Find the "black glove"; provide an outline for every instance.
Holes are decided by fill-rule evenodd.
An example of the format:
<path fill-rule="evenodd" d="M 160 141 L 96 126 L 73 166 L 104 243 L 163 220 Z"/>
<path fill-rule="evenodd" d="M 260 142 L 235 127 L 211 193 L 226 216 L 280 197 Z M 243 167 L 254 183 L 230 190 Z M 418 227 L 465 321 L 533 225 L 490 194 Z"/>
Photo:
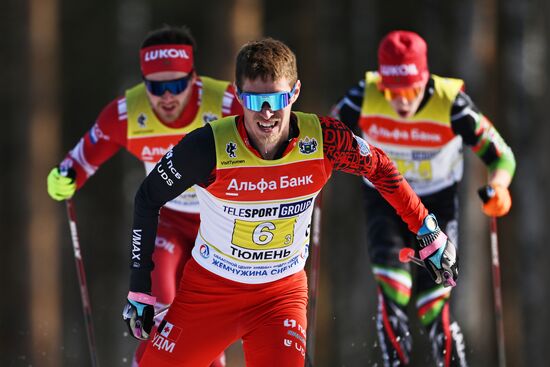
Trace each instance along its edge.
<path fill-rule="evenodd" d="M 132 336 L 140 340 L 148 340 L 154 323 L 154 317 L 155 313 L 154 306 L 156 302 L 156 298 L 150 295 L 145 293 L 129 292 L 126 304 L 122 313 L 123 319 L 126 323 Z"/>
<path fill-rule="evenodd" d="M 446 287 L 455 287 L 458 274 L 458 259 L 455 246 L 451 241 L 441 230 L 438 225 L 436 218 L 433 214 L 430 214 L 424 219 L 422 227 L 418 231 L 417 236 L 420 246 L 419 254 L 422 261 L 432 277 L 437 284 L 442 284 Z"/>

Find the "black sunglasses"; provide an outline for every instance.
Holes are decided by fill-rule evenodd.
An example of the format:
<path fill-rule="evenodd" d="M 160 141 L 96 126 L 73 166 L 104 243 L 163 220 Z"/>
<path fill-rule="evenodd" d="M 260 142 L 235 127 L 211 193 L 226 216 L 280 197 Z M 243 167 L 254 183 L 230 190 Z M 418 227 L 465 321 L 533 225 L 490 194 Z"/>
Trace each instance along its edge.
<path fill-rule="evenodd" d="M 154 81 L 143 78 L 145 86 L 150 93 L 156 96 L 162 96 L 167 91 L 173 95 L 177 95 L 183 92 L 187 87 L 193 75 L 193 70 L 187 76 L 177 79 L 165 81 Z"/>

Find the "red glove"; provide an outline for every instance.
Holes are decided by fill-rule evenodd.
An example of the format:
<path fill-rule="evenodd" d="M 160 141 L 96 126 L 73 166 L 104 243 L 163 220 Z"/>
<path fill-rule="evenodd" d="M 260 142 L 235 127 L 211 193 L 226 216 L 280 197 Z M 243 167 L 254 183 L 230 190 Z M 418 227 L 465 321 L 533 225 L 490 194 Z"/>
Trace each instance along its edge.
<path fill-rule="evenodd" d="M 488 185 L 479 189 L 478 192 L 483 202 L 482 211 L 488 216 L 500 217 L 506 215 L 509 211 L 511 207 L 512 202 L 509 190 L 507 188 L 500 185 Z"/>

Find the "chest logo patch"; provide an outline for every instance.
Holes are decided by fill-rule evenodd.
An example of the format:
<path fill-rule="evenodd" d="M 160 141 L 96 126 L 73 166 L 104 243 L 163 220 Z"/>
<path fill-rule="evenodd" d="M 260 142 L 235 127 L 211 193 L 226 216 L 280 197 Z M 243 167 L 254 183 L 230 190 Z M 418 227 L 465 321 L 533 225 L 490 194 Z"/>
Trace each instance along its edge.
<path fill-rule="evenodd" d="M 304 139 L 300 140 L 298 144 L 299 146 L 300 152 L 303 154 L 310 154 L 314 153 L 317 149 L 318 144 L 315 138 L 313 138 L 305 137 Z"/>
<path fill-rule="evenodd" d="M 145 128 L 146 126 L 147 117 L 144 113 L 140 113 L 138 116 L 137 121 L 140 128 Z"/>
<path fill-rule="evenodd" d="M 226 153 L 228 154 L 229 158 L 236 158 L 237 156 L 236 154 L 237 146 L 234 142 L 230 142 L 226 144 Z"/>

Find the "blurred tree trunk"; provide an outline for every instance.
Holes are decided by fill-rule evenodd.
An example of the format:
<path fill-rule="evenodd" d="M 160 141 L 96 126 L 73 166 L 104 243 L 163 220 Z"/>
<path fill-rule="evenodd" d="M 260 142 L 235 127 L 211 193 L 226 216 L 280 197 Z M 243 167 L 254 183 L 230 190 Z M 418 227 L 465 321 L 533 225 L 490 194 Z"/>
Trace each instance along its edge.
<path fill-rule="evenodd" d="M 133 201 L 136 190 L 144 176 L 145 171 L 143 165 L 131 155 L 124 152 L 119 154 L 121 163 L 120 179 L 112 189 L 119 201 L 120 218 L 116 223 L 116 231 L 111 238 L 112 243 L 107 243 L 105 247 L 105 256 L 110 256 L 111 260 L 108 265 L 103 268 L 98 276 L 102 278 L 101 283 L 110 279 L 116 279 L 112 287 L 101 289 L 100 299 L 123 299 L 128 291 L 128 281 L 129 277 L 128 262 L 129 245 L 128 234 L 132 224 L 133 216 Z M 116 91 L 113 95 L 121 95 L 128 89 L 140 82 L 139 50 L 142 40 L 151 29 L 151 22 L 152 4 L 145 0 L 119 0 L 116 7 L 115 36 L 116 44 L 113 58 L 116 75 Z M 104 318 L 108 320 L 109 329 L 117 329 L 117 333 L 105 334 L 105 341 L 103 345 L 103 361 L 109 365 L 120 365 L 120 361 L 132 361 L 135 350 L 139 342 L 131 337 L 124 338 L 121 343 L 121 335 L 126 335 L 126 325 L 121 321 L 120 312 L 115 311 L 122 306 L 115 302 L 112 307 L 106 307 Z"/>
<path fill-rule="evenodd" d="M 515 201 L 522 210 L 517 212 L 513 235 L 516 240 L 511 247 L 521 251 L 525 256 L 525 263 L 512 254 L 517 271 L 511 275 L 516 279 L 522 279 L 515 289 L 525 295 L 517 294 L 522 306 L 514 317 L 526 316 L 524 327 L 526 338 L 514 345 L 525 364 L 541 366 L 547 363 L 547 342 L 550 338 L 550 313 L 546 311 L 550 302 L 550 289 L 547 284 L 550 277 L 550 248 L 548 244 L 550 216 L 550 196 L 548 188 L 550 187 L 550 165 L 548 161 L 550 154 L 550 125 L 548 115 L 548 106 L 550 106 L 550 76 L 549 67 L 550 45 L 550 3 L 545 0 L 527 1 L 528 9 L 528 16 L 526 20 L 526 33 L 524 41 L 524 90 L 528 99 L 526 106 L 532 117 L 532 122 L 526 125 L 526 117 L 513 122 L 512 134 L 521 136 L 521 146 L 518 150 L 528 146 L 528 155 L 521 157 L 519 164 L 524 165 L 518 173 L 518 182 L 514 187 Z M 528 232 L 527 241 L 523 240 Z M 518 199 L 525 201 L 521 204 Z M 532 177 L 535 172 L 537 177 Z M 528 274 L 524 275 L 526 269 Z"/>
<path fill-rule="evenodd" d="M 30 37 L 28 12 L 29 6 L 28 1 L 8 0 L 0 3 L 0 13 L 2 17 L 0 24 L 0 32 L 4 35 L 0 40 L 0 54 L 4 56 L 0 71 L 0 79 L 5 82 L 5 87 L 0 89 L 0 108 L 5 114 L 5 119 L 2 124 L 3 132 L 0 136 L 0 153 L 4 159 L 0 185 L 0 230 L 4 239 L 2 245 L 3 265 L 0 269 L 0 276 L 4 281 L 3 290 L 4 296 L 0 306 L 0 342 L 0 365 L 7 366 L 15 363 L 28 364 L 32 361 L 31 350 L 32 340 L 30 332 L 30 278 L 28 270 L 30 249 L 28 245 L 27 230 L 28 213 L 32 210 L 27 192 L 23 187 L 28 180 L 45 178 L 34 176 L 28 167 L 29 154 L 28 147 L 30 96 L 29 50 Z"/>
<path fill-rule="evenodd" d="M 46 195 L 44 180 L 52 166 L 52 161 L 58 156 L 60 117 L 60 110 L 58 89 L 59 71 L 58 47 L 59 43 L 58 14 L 58 0 L 31 0 L 29 4 L 30 10 L 29 26 L 30 38 L 30 108 L 28 140 L 30 149 L 26 166 L 33 176 L 27 181 L 29 197 L 28 235 L 31 285 L 31 297 L 30 301 L 32 342 L 34 363 L 43 366 L 60 366 L 60 354 L 61 328 L 59 254 L 58 218 L 49 214 L 59 205 Z"/>
<path fill-rule="evenodd" d="M 151 28 L 158 28 L 164 23 L 172 25 L 187 25 L 191 30 L 197 42 L 197 48 L 195 60 L 199 74 L 225 80 L 232 80 L 234 73 L 234 63 L 235 49 L 232 30 L 232 20 L 234 15 L 235 1 L 195 0 L 181 1 L 171 0 L 173 1 L 152 2 L 151 17 Z M 253 28 L 260 23 L 252 17 L 250 21 Z M 254 11 L 247 13 L 253 17 Z"/>
<path fill-rule="evenodd" d="M 512 192 L 515 199 L 511 214 L 501 220 L 503 237 L 509 239 L 503 250 L 503 256 L 508 266 L 504 268 L 503 277 L 507 291 L 504 295 L 507 351 L 511 365 L 541 366 L 547 363 L 546 350 L 549 333 L 548 329 L 549 319 L 548 312 L 540 312 L 549 299 L 548 287 L 544 280 L 549 278 L 548 259 L 550 255 L 547 244 L 547 226 L 549 194 L 548 189 L 549 166 L 547 162 L 549 129 L 548 122 L 548 66 L 546 61 L 550 42 L 547 18 L 550 10 L 547 1 L 500 0 L 499 6 L 499 70 L 497 97 L 500 102 L 500 119 L 505 123 L 502 131 L 512 138 L 512 145 L 516 153 L 517 169 L 515 181 L 512 186 Z"/>
<path fill-rule="evenodd" d="M 525 182 L 526 177 L 519 172 L 536 172 L 536 160 L 528 159 L 537 155 L 531 148 L 533 143 L 521 131 L 537 131 L 537 124 L 527 106 L 526 86 L 523 76 L 525 54 L 524 45 L 527 28 L 527 12 L 529 8 L 529 2 L 513 0 L 501 0 L 497 7 L 498 25 L 497 53 L 498 62 L 495 63 L 497 72 L 495 97 L 499 102 L 497 114 L 497 127 L 503 135 L 511 138 L 516 154 L 520 151 L 527 160 L 518 159 L 518 173 L 515 184 L 526 183 L 520 186 L 523 190 L 536 182 L 528 179 L 529 183 Z M 509 240 L 514 238 L 514 222 L 521 228 L 527 228 L 540 217 L 536 215 L 536 208 L 531 205 L 542 198 L 534 198 L 527 211 L 521 204 L 516 206 L 510 215 L 499 220 L 500 225 L 502 262 L 502 278 L 507 290 L 503 295 L 505 331 L 508 363 L 512 365 L 520 365 L 523 356 L 519 354 L 524 341 L 530 342 L 532 347 L 538 342 L 531 338 L 540 330 L 537 326 L 538 320 L 532 323 L 528 312 L 524 320 L 530 331 L 523 336 L 515 331 L 523 329 L 521 313 L 521 287 L 525 290 L 527 308 L 530 300 L 541 290 L 532 288 L 532 284 L 526 282 L 537 258 L 532 256 L 538 247 L 535 239 L 536 231 L 521 235 L 521 243 L 515 243 Z M 518 245 L 527 250 L 521 252 L 523 266 L 517 262 L 517 253 Z M 527 353 L 528 366 L 541 365 L 535 363 L 536 357 Z"/>
<path fill-rule="evenodd" d="M 465 148 L 464 178 L 460 186 L 460 238 L 459 243 L 461 264 L 460 285 L 453 293 L 454 315 L 458 320 L 464 334 L 467 359 L 471 366 L 496 365 L 496 356 L 495 325 L 493 309 L 493 297 L 491 279 L 491 266 L 488 218 L 481 213 L 479 199 L 476 192 L 479 187 L 486 183 L 487 169 L 481 161 L 469 148 Z M 495 122 L 495 102 L 494 95 L 490 93 L 482 93 L 483 87 L 494 82 L 496 77 L 494 67 L 496 60 L 496 5 L 494 0 L 456 2 L 454 9 L 456 16 L 451 28 L 457 42 L 446 52 L 446 43 L 442 40 L 438 48 L 451 57 L 446 61 L 453 70 L 448 75 L 464 79 L 466 91 L 480 110 L 491 120 Z M 480 329 L 488 332 L 479 333 Z M 472 312 L 473 308 L 479 312 Z"/>
<path fill-rule="evenodd" d="M 263 34 L 263 17 L 264 7 L 262 1 L 252 0 L 235 0 L 231 12 L 231 16 L 229 21 L 231 30 L 231 51 L 228 56 L 232 55 L 231 62 L 227 62 L 226 67 L 229 80 L 234 80 L 235 68 L 234 61 L 237 53 L 244 44 L 249 41 L 260 39 Z"/>
<path fill-rule="evenodd" d="M 127 351 L 136 344 L 129 338 L 123 339 L 126 328 L 120 320 L 120 314 L 126 293 L 120 290 L 123 283 L 127 293 L 127 279 L 117 275 L 128 269 L 127 263 L 117 256 L 127 249 L 127 240 L 123 234 L 129 227 L 124 228 L 124 198 L 121 193 L 123 167 L 121 158 L 115 157 L 99 169 L 74 196 L 82 258 L 85 266 L 93 317 L 99 363 L 108 366 L 116 366 L 124 362 L 129 363 L 129 354 L 119 354 L 117 347 L 120 343 L 132 343 L 131 347 L 123 344 Z M 60 55 L 63 72 L 61 76 L 62 86 L 63 128 L 59 131 L 62 137 L 60 153 L 51 163 L 56 165 L 92 126 L 101 110 L 122 92 L 118 84 L 119 67 L 130 70 L 132 66 L 120 65 L 117 58 L 118 45 L 118 1 L 98 0 L 84 0 L 76 2 L 64 2 L 60 10 L 60 25 L 62 33 Z M 63 264 L 63 362 L 59 365 L 89 365 L 90 361 L 83 318 L 81 301 L 68 228 L 66 224 L 62 227 L 61 257 Z M 128 19 L 132 19 L 133 13 L 123 15 Z"/>
<path fill-rule="evenodd" d="M 320 294 L 316 350 L 316 359 L 318 366 L 372 366 L 381 361 L 376 339 L 376 326 L 373 318 L 376 308 L 376 293 L 367 254 L 364 225 L 365 221 L 360 178 L 345 174 L 335 173 L 324 192 L 324 214 L 322 238 Z M 301 52 L 312 55 L 311 65 L 307 64 L 302 69 L 303 80 L 308 77 L 310 82 L 304 86 L 302 95 L 311 97 L 306 111 L 326 115 L 334 103 L 350 88 L 363 78 L 365 71 L 376 65 L 376 49 L 377 5 L 375 1 L 352 1 L 339 2 L 324 1 L 315 3 L 315 32 L 309 41 L 315 46 L 314 50 Z"/>

